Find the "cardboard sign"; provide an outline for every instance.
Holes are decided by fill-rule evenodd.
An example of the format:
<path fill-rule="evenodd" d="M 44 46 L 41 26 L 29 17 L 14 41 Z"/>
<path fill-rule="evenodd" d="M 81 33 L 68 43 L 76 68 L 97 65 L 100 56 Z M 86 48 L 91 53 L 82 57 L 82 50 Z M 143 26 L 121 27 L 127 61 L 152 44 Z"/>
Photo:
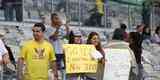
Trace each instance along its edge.
<path fill-rule="evenodd" d="M 96 73 L 97 67 L 97 61 L 91 58 L 91 52 L 95 50 L 95 47 L 92 45 L 75 44 L 64 44 L 63 46 L 65 54 L 66 70 L 67 73 Z"/>

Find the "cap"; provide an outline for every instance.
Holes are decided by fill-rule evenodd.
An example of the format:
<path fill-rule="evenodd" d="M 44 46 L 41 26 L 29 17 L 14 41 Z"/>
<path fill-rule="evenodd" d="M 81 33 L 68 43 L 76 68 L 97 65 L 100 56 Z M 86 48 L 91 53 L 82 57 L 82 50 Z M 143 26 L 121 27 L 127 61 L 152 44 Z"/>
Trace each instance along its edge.
<path fill-rule="evenodd" d="M 74 30 L 73 32 L 74 36 L 82 36 L 82 35 L 81 31 L 77 30 Z"/>

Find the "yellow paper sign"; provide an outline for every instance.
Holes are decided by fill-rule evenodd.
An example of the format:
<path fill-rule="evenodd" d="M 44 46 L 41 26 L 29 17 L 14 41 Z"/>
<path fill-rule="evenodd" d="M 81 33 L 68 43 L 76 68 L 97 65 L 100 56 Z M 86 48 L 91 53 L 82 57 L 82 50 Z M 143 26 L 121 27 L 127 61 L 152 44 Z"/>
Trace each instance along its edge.
<path fill-rule="evenodd" d="M 76 44 L 64 44 L 63 46 L 65 53 L 66 68 L 66 72 L 69 73 L 95 73 L 97 69 L 97 61 L 92 59 L 90 54 L 91 54 L 92 51 L 95 50 L 95 47 L 92 45 Z"/>

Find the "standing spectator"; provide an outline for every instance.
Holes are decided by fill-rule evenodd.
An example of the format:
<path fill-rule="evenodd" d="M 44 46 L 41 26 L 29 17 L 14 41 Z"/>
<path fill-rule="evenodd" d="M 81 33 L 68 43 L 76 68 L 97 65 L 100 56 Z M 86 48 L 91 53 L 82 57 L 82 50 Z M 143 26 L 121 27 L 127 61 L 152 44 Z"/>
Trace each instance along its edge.
<path fill-rule="evenodd" d="M 4 9 L 4 16 L 6 21 L 13 21 L 14 19 L 14 11 L 15 9 L 16 19 L 18 21 L 22 21 L 23 17 L 23 11 L 22 4 L 22 0 L 2 0 L 2 6 Z"/>
<path fill-rule="evenodd" d="M 155 31 L 155 33 L 152 38 L 152 42 L 158 44 L 160 44 L 160 26 L 158 26 Z"/>
<path fill-rule="evenodd" d="M 104 13 L 104 6 L 105 0 L 96 0 L 96 6 L 99 13 L 103 15 Z"/>
<path fill-rule="evenodd" d="M 120 23 L 120 30 L 121 28 L 124 32 L 123 33 L 123 39 L 124 41 L 128 41 L 128 33 L 126 31 L 127 26 L 126 25 L 122 23 L 121 25 Z"/>
<path fill-rule="evenodd" d="M 6 21 L 13 21 L 14 19 L 13 15 L 14 13 L 14 6 L 13 8 L 15 1 L 16 0 L 2 0 L 2 6 L 4 9 L 4 16 Z"/>
<path fill-rule="evenodd" d="M 68 26 L 66 25 L 68 24 L 62 24 L 62 20 L 61 20 L 59 15 L 57 13 L 53 13 L 52 15 L 51 13 L 51 26 L 47 28 L 46 33 L 46 35 L 48 39 L 54 47 L 56 53 L 56 57 L 57 61 L 56 59 L 58 69 L 60 70 L 62 75 L 63 79 L 65 79 L 65 70 L 63 70 L 64 68 L 64 55 L 62 47 L 63 42 L 63 38 L 64 39 L 68 36 L 69 30 Z"/>
<path fill-rule="evenodd" d="M 103 14 L 104 16 L 104 6 L 105 0 L 96 0 L 96 10 L 97 10 L 95 14 L 96 21 L 99 27 L 100 26 L 101 28 L 102 24 L 101 26 L 102 18 Z"/>
<path fill-rule="evenodd" d="M 97 35 L 99 34 L 95 32 L 91 32 L 88 37 L 87 42 L 87 44 L 93 44 L 95 47 L 97 51 L 101 53 L 102 56 L 103 54 L 103 59 L 102 57 L 99 61 L 97 70 L 96 75 L 96 80 L 103 80 L 104 68 L 104 64 L 105 62 L 104 61 L 105 57 L 104 59 L 105 55 L 105 54 L 102 48 L 99 35 Z"/>
<path fill-rule="evenodd" d="M 72 31 L 74 30 L 70 31 L 69 38 L 69 44 L 82 44 L 82 35 L 80 31 L 78 30 L 76 30 Z M 79 77 L 78 76 L 83 74 L 81 73 L 74 73 L 72 74 L 67 75 L 67 79 L 70 80 L 78 80 Z"/>
<path fill-rule="evenodd" d="M 128 67 L 132 70 L 127 74 L 131 75 L 129 76 L 129 80 L 134 80 L 135 77 L 137 72 L 137 65 L 135 56 L 133 52 L 129 47 L 129 44 L 127 42 L 123 41 L 123 30 L 122 30 L 118 28 L 118 29 L 115 30 L 113 34 L 112 40 L 108 42 L 107 46 L 105 46 L 105 48 L 118 49 L 125 49 L 129 51 L 129 53 L 126 53 L 131 56 L 127 58 L 131 60 L 129 64 L 131 64 L 131 67 Z M 111 74 L 113 73 L 112 71 Z"/>
<path fill-rule="evenodd" d="M 129 46 L 134 53 L 135 55 L 136 61 L 138 65 L 138 75 L 136 80 L 141 80 L 142 76 L 142 70 L 141 72 L 142 68 L 141 59 L 142 49 L 141 44 L 138 43 L 141 41 L 141 35 L 137 32 L 130 32 L 129 37 Z"/>
<path fill-rule="evenodd" d="M 142 36 L 143 30 L 143 29 L 145 25 L 141 24 L 142 25 L 137 25 L 136 30 L 137 33 L 139 34 L 140 38 L 139 42 L 136 42 L 141 46 L 142 46 L 143 38 L 143 34 Z"/>
<path fill-rule="evenodd" d="M 33 35 L 34 39 L 30 40 L 23 45 L 20 52 L 21 52 L 18 60 L 18 80 L 48 80 L 48 74 L 49 64 L 52 65 L 52 67 L 51 65 L 54 75 L 54 80 L 58 80 L 58 76 L 55 62 L 56 58 L 54 55 L 55 55 L 55 52 L 52 46 L 48 41 L 44 40 L 44 36 L 45 26 L 41 23 L 37 23 L 32 27 Z M 24 76 L 23 73 L 23 67 L 25 63 L 25 67 Z"/>
<path fill-rule="evenodd" d="M 16 16 L 16 20 L 19 22 L 23 21 L 23 6 L 22 8 L 23 1 L 21 0 L 15 0 L 14 7 Z"/>

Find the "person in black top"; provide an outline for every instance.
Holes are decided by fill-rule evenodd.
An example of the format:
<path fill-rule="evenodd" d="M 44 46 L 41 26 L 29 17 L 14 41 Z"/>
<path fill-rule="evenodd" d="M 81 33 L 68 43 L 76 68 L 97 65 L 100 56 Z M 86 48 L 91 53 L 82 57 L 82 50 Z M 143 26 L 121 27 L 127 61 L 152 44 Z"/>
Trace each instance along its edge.
<path fill-rule="evenodd" d="M 14 7 L 13 9 L 13 2 L 14 4 L 15 0 L 2 0 L 2 2 L 1 3 L 4 10 L 4 13 L 5 21 L 13 21 L 14 17 L 13 16 L 14 9 L 13 11 Z"/>
<path fill-rule="evenodd" d="M 23 6 L 22 8 L 23 1 L 21 0 L 15 0 L 14 8 L 15 10 L 16 16 L 16 20 L 19 22 L 23 21 Z"/>
<path fill-rule="evenodd" d="M 130 32 L 129 35 L 129 46 L 130 48 L 133 52 L 135 56 L 137 64 L 138 64 L 138 72 L 137 79 L 135 80 L 141 80 L 142 74 L 142 70 L 141 72 L 142 66 L 141 61 L 142 47 L 140 43 L 139 43 L 141 40 L 141 35 L 137 32 Z"/>

